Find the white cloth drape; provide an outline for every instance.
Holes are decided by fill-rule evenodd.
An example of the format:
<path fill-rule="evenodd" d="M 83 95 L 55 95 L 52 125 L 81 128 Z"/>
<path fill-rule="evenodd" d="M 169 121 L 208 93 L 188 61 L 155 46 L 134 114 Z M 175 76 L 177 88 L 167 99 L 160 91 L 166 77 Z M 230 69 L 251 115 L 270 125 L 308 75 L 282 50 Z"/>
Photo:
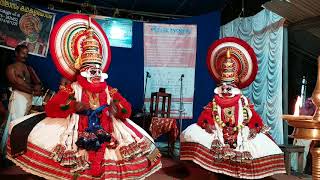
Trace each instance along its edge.
<path fill-rule="evenodd" d="M 258 73 L 254 82 L 249 87 L 242 90 L 245 96 L 249 98 L 264 121 L 264 123 L 272 128 L 270 132 L 273 137 L 278 144 L 283 143 L 283 125 L 281 117 L 282 113 L 282 66 L 283 44 L 283 28 L 284 18 L 268 10 L 263 10 L 254 16 L 245 18 L 238 18 L 231 22 L 221 27 L 220 32 L 220 38 L 227 37 L 237 37 L 246 41 L 254 50 L 257 56 L 258 64 Z"/>
<path fill-rule="evenodd" d="M 1 142 L 1 152 L 4 156 L 6 153 L 6 142 L 7 144 L 9 126 L 11 122 L 12 121 L 18 118 L 25 116 L 30 109 L 32 105 L 32 95 L 21 91 L 15 90 L 13 90 L 11 95 L 10 97 L 8 109 L 9 110 L 9 114 L 5 126 Z"/>

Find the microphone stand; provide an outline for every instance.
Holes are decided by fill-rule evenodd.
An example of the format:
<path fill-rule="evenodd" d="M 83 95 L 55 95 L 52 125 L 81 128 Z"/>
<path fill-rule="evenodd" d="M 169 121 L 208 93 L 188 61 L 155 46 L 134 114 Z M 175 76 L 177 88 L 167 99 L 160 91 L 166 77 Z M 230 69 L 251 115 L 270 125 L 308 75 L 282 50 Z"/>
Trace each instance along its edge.
<path fill-rule="evenodd" d="M 144 92 L 143 101 L 142 113 L 143 119 L 142 118 L 143 122 L 143 129 L 145 129 L 146 114 L 145 98 L 146 94 L 146 89 L 148 81 L 149 75 L 147 72 L 145 80 L 146 84 L 145 82 Z"/>
<path fill-rule="evenodd" d="M 184 111 L 183 104 L 183 77 L 185 76 L 181 76 L 181 78 L 179 79 L 181 83 L 180 84 L 180 97 L 179 101 L 180 105 L 179 110 L 179 123 L 180 127 L 179 131 L 179 135 L 181 135 L 182 129 L 182 112 Z M 179 155 L 181 151 L 181 142 L 179 139 Z"/>

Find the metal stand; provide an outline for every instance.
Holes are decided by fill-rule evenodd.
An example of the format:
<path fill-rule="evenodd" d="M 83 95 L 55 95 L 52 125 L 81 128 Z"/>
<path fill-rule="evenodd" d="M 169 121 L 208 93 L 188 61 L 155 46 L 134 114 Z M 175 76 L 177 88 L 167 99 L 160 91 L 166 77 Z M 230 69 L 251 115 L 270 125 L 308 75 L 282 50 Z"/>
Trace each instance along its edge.
<path fill-rule="evenodd" d="M 145 129 L 146 113 L 145 99 L 146 93 L 146 89 L 148 81 L 148 78 L 151 78 L 151 76 L 148 71 L 145 78 L 145 84 L 144 91 L 143 100 L 142 115 L 143 125 L 143 129 Z"/>
<path fill-rule="evenodd" d="M 180 124 L 179 131 L 179 135 L 181 135 L 182 129 L 182 124 L 183 126 L 182 119 L 182 112 L 184 111 L 183 102 L 183 80 L 184 74 L 182 74 L 179 80 L 180 82 L 180 97 L 179 101 L 180 105 L 179 110 L 179 126 Z M 181 145 L 181 141 L 179 139 L 179 157 L 180 155 Z"/>

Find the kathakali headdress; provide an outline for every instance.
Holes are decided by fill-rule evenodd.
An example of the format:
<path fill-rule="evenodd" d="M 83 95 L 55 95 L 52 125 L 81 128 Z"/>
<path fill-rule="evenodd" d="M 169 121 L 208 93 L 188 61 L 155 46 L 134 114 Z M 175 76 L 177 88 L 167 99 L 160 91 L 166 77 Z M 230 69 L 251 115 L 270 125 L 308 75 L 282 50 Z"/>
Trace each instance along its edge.
<path fill-rule="evenodd" d="M 220 84 L 224 83 L 234 85 L 241 89 L 246 87 L 250 85 L 254 80 L 256 76 L 258 69 L 257 61 L 256 56 L 253 49 L 244 41 L 238 38 L 232 37 L 227 37 L 218 40 L 213 43 L 210 47 L 207 56 L 207 62 L 208 68 L 211 74 L 216 81 Z"/>
<path fill-rule="evenodd" d="M 102 76 L 102 79 L 107 78 L 106 72 L 111 62 L 111 54 L 109 42 L 105 33 L 99 24 L 95 20 L 90 18 L 89 16 L 77 14 L 71 14 L 73 15 L 68 15 L 60 19 L 53 29 L 50 38 L 50 50 L 52 58 L 59 72 L 66 78 L 70 80 L 75 80 L 77 71 L 80 71 L 81 75 L 88 78 L 91 76 Z"/>

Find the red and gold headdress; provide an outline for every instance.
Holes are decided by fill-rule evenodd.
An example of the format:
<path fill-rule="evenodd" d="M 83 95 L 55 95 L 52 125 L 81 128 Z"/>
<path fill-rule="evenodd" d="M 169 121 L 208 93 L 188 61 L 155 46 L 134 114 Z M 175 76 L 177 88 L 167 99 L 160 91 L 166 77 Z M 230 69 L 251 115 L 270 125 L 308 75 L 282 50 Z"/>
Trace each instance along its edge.
<path fill-rule="evenodd" d="M 207 62 L 208 68 L 211 74 L 215 80 L 219 83 L 223 83 L 236 85 L 239 89 L 249 86 L 254 80 L 256 76 L 258 69 L 257 61 L 256 56 L 252 48 L 244 41 L 238 38 L 232 37 L 227 37 L 216 41 L 210 46 L 207 57 Z"/>
<path fill-rule="evenodd" d="M 231 58 L 230 53 L 230 52 L 228 49 L 226 57 L 222 65 L 221 81 L 222 83 L 231 84 L 236 84 L 238 82 L 238 78 L 234 63 Z"/>
<path fill-rule="evenodd" d="M 84 69 L 89 66 L 96 65 L 99 67 L 101 67 L 102 63 L 102 59 L 101 55 L 99 51 L 99 42 L 95 39 L 93 37 L 93 29 L 89 27 L 86 31 L 87 36 L 83 42 L 82 45 L 82 51 L 81 55 L 77 58 L 75 65 L 75 68 L 80 70 L 80 71 Z"/>
<path fill-rule="evenodd" d="M 75 80 L 76 76 L 78 70 L 83 68 L 89 64 L 94 64 L 99 65 L 102 71 L 106 72 L 110 64 L 111 60 L 111 54 L 109 42 L 105 33 L 101 27 L 94 19 L 90 20 L 89 16 L 85 15 L 77 14 L 72 14 L 63 17 L 57 22 L 52 31 L 50 38 L 50 52 L 53 60 L 59 72 L 66 78 L 70 80 Z"/>

